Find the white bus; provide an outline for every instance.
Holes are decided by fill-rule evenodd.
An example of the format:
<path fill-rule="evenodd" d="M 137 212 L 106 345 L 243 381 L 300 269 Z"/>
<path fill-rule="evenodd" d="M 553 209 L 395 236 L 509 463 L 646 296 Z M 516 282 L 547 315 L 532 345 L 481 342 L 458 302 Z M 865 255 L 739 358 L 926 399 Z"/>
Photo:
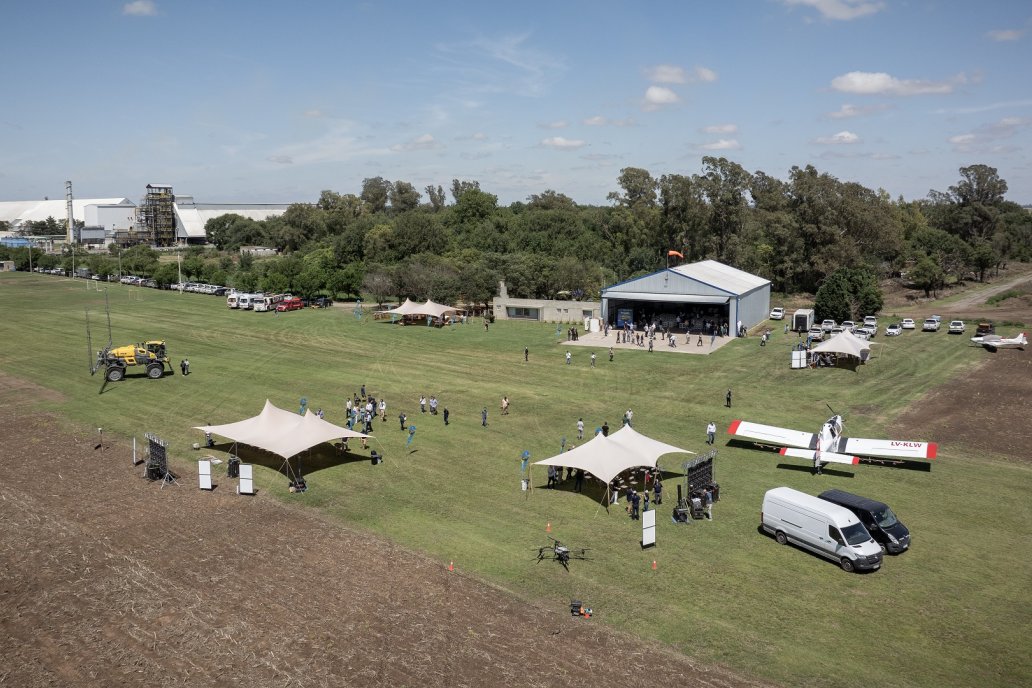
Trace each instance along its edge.
<path fill-rule="evenodd" d="M 286 295 L 282 294 L 273 294 L 275 295 L 257 296 L 252 300 L 252 307 L 255 312 L 262 312 L 275 311 L 276 305 L 283 301 Z"/>

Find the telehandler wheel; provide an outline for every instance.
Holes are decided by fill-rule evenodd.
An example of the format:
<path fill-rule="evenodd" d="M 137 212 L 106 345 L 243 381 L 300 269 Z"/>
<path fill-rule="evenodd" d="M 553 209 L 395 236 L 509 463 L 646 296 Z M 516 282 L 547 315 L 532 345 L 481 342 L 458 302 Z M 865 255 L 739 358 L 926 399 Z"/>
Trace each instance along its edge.
<path fill-rule="evenodd" d="M 106 375 L 106 380 L 109 382 L 118 382 L 124 378 L 124 369 L 119 366 L 111 366 L 107 368 Z"/>
<path fill-rule="evenodd" d="M 147 370 L 147 376 L 152 379 L 159 379 L 163 376 L 164 368 L 163 364 L 157 363 L 153 363 L 148 365 Z"/>

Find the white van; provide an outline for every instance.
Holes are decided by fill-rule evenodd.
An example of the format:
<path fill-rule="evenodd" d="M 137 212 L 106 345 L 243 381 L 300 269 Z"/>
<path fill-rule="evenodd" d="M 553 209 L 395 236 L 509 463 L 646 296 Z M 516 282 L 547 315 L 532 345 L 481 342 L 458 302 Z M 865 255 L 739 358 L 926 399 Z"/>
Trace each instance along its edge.
<path fill-rule="evenodd" d="M 259 295 L 247 293 L 242 294 L 237 294 L 237 300 L 238 308 L 245 310 L 250 310 L 253 306 L 253 300 Z"/>
<path fill-rule="evenodd" d="M 227 295 L 227 306 L 231 309 L 235 309 L 239 307 L 239 297 L 243 295 L 234 291 Z"/>
<path fill-rule="evenodd" d="M 773 534 L 779 544 L 793 543 L 816 554 L 837 562 L 846 571 L 879 569 L 882 563 L 882 550 L 855 514 L 845 508 L 799 491 L 786 487 L 778 487 L 765 492 L 761 514 L 761 526 L 764 531 Z"/>

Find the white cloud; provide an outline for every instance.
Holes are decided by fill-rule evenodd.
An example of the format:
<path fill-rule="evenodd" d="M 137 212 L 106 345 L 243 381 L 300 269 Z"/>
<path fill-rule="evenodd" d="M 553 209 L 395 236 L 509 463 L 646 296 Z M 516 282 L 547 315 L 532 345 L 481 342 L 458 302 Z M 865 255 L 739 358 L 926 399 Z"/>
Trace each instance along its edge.
<path fill-rule="evenodd" d="M 558 120 L 551 122 L 543 123 L 539 123 L 538 126 L 539 128 L 548 129 L 562 129 L 567 127 L 568 125 L 567 121 L 563 120 Z"/>
<path fill-rule="evenodd" d="M 557 136 L 544 139 L 540 142 L 542 146 L 559 150 L 576 150 L 586 145 L 586 141 L 574 139 L 567 139 L 561 136 Z"/>
<path fill-rule="evenodd" d="M 419 136 L 409 141 L 391 146 L 391 151 L 396 152 L 406 152 L 435 149 L 440 147 L 438 143 L 431 134 L 427 133 Z"/>
<path fill-rule="evenodd" d="M 324 117 L 324 113 L 319 109 L 310 109 L 303 113 L 304 117 L 311 118 L 320 118 Z"/>
<path fill-rule="evenodd" d="M 1005 152 L 1012 152 L 1015 148 L 1008 146 L 1000 146 L 999 141 L 1013 138 L 1023 131 L 1032 127 L 1032 118 L 1012 117 L 1006 117 L 994 122 L 986 124 L 970 132 L 949 137 L 948 140 L 957 151 L 966 153 Z"/>
<path fill-rule="evenodd" d="M 590 117 L 583 120 L 582 123 L 587 126 L 605 126 L 608 122 L 607 118 L 601 116 L 595 115 L 597 116 Z"/>
<path fill-rule="evenodd" d="M 294 161 L 292 157 L 288 155 L 271 155 L 266 158 L 271 162 L 282 164 L 293 164 Z"/>
<path fill-rule="evenodd" d="M 657 83 L 663 83 L 684 84 L 687 80 L 685 72 L 682 67 L 673 65 L 662 64 L 651 67 L 645 68 L 645 75 L 648 80 Z"/>
<path fill-rule="evenodd" d="M 933 114 L 944 114 L 948 115 L 955 114 L 973 114 L 997 109 L 1027 107 L 1032 106 L 1032 99 L 1009 101 L 998 102 L 979 106 L 975 106 L 963 108 L 943 109 L 935 110 Z"/>
<path fill-rule="evenodd" d="M 139 16 L 155 16 L 157 13 L 157 8 L 153 0 L 135 0 L 124 5 L 122 11 L 124 15 Z"/>
<path fill-rule="evenodd" d="M 786 6 L 805 6 L 815 8 L 824 19 L 847 21 L 876 13 L 885 8 L 885 3 L 880 1 L 860 0 L 782 0 Z"/>
<path fill-rule="evenodd" d="M 531 45 L 529 33 L 511 35 L 495 36 L 479 36 L 469 41 L 454 43 L 439 43 L 435 47 L 442 69 L 454 77 L 451 85 L 462 94 L 462 101 L 480 100 L 479 94 L 508 92 L 531 97 L 540 97 L 547 93 L 550 87 L 567 69 L 561 59 Z"/>
<path fill-rule="evenodd" d="M 695 67 L 693 71 L 693 81 L 707 82 L 714 82 L 718 79 L 716 72 L 706 67 Z"/>
<path fill-rule="evenodd" d="M 905 96 L 935 94 L 948 94 L 953 92 L 956 84 L 965 82 L 966 78 L 961 74 L 952 81 L 935 82 L 922 80 L 896 78 L 886 73 L 878 73 L 855 71 L 834 78 L 831 83 L 832 88 L 837 91 L 864 95 L 890 95 Z"/>
<path fill-rule="evenodd" d="M 846 119 L 864 116 L 886 110 L 889 106 L 885 104 L 858 106 L 850 104 L 843 104 L 838 111 L 826 113 L 826 117 L 833 119 Z"/>
<path fill-rule="evenodd" d="M 479 141 L 484 141 L 488 138 L 486 134 L 482 132 L 476 132 L 471 136 L 472 140 Z"/>
<path fill-rule="evenodd" d="M 726 150 L 737 150 L 741 149 L 740 143 L 735 139 L 720 139 L 717 141 L 706 144 L 704 144 L 700 147 L 705 150 L 715 151 Z"/>
<path fill-rule="evenodd" d="M 862 140 L 855 133 L 847 131 L 841 131 L 829 137 L 818 137 L 814 142 L 824 145 L 846 145 L 859 143 Z"/>
<path fill-rule="evenodd" d="M 644 110 L 655 110 L 678 102 L 679 98 L 677 94 L 669 88 L 658 86 L 650 86 L 646 91 L 643 106 Z"/>
<path fill-rule="evenodd" d="M 646 79 L 654 83 L 681 84 L 700 82 L 712 82 L 718 79 L 716 72 L 706 67 L 696 66 L 689 72 L 680 66 L 665 64 L 649 67 L 644 70 Z"/>
<path fill-rule="evenodd" d="M 1022 38 L 1025 32 L 1024 30 L 1010 29 L 1012 30 L 996 30 L 987 32 L 987 36 L 992 40 L 998 42 L 1003 42 L 1016 41 Z"/>
<path fill-rule="evenodd" d="M 712 134 L 733 134 L 738 132 L 738 128 L 736 124 L 726 124 L 710 125 L 702 128 L 701 132 Z"/>

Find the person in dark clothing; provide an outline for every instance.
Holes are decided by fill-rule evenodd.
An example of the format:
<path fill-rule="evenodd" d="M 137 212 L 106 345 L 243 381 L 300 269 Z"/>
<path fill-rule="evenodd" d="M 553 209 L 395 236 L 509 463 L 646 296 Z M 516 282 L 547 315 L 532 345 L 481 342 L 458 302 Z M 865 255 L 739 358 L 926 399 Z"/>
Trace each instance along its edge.
<path fill-rule="evenodd" d="M 484 407 L 481 414 L 482 418 L 482 427 L 487 427 L 487 421 L 488 413 L 486 407 Z"/>
<path fill-rule="evenodd" d="M 639 495 L 636 491 L 632 491 L 630 498 L 631 502 L 631 516 L 630 516 L 632 520 L 639 520 L 639 513 L 640 503 L 641 499 Z"/>
<path fill-rule="evenodd" d="M 732 404 L 732 391 L 730 388 L 727 390 L 726 397 L 726 406 L 727 408 L 731 408 Z"/>
<path fill-rule="evenodd" d="M 402 411 L 399 415 L 399 421 L 401 430 L 404 431 L 406 430 L 406 423 L 407 417 Z"/>
<path fill-rule="evenodd" d="M 366 387 L 364 383 L 361 387 L 361 396 L 364 400 L 365 399 L 367 395 L 366 391 Z"/>
<path fill-rule="evenodd" d="M 603 436 L 608 438 L 609 431 L 609 427 L 607 422 L 604 422 L 602 426 L 601 427 Z"/>
<path fill-rule="evenodd" d="M 578 493 L 582 491 L 583 486 L 583 482 L 585 473 L 583 469 L 577 469 L 575 478 L 575 482 L 574 491 Z"/>
<path fill-rule="evenodd" d="M 524 352 L 525 362 L 529 362 L 529 348 L 525 346 Z"/>
<path fill-rule="evenodd" d="M 445 425 L 449 425 L 449 411 L 447 407 L 444 407 L 443 412 L 443 417 L 444 423 Z"/>
<path fill-rule="evenodd" d="M 662 483 L 658 476 L 654 482 L 654 501 L 657 506 L 661 505 L 662 501 Z"/>

